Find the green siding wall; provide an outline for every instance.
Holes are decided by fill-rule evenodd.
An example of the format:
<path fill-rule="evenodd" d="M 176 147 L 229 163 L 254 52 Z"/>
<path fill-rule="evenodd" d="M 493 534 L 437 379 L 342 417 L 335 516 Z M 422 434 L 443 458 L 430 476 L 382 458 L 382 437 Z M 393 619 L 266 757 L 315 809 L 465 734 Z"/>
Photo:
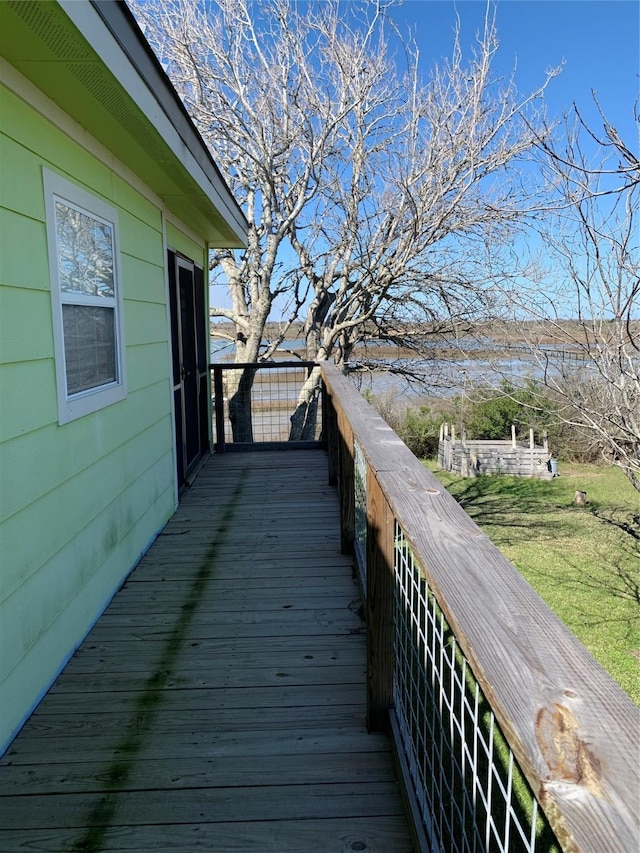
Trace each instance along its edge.
<path fill-rule="evenodd" d="M 0 86 L 2 180 L 0 191 L 0 753 L 143 552 L 174 510 L 174 473 L 168 329 L 161 211 L 127 182 L 11 92 Z M 42 173 L 44 165 L 117 208 L 119 219 L 128 395 L 125 400 L 62 426 L 58 425 L 52 320 Z M 173 227 L 170 241 L 201 264 L 204 250 L 179 229 Z"/>
<path fill-rule="evenodd" d="M 192 238 L 187 235 L 171 222 L 167 223 L 167 243 L 170 248 L 179 252 L 191 259 L 197 264 L 207 268 L 207 259 L 204 250 L 201 245 L 194 242 Z"/>

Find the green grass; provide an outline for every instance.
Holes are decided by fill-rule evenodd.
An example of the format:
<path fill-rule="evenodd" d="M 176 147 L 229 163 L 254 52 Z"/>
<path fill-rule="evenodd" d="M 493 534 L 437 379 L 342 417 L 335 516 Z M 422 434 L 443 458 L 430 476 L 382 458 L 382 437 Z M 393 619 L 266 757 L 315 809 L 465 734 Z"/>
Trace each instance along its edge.
<path fill-rule="evenodd" d="M 640 705 L 639 651 L 640 643 L 640 497 L 618 469 L 576 464 L 560 464 L 560 476 L 550 482 L 521 478 L 483 476 L 473 479 L 464 479 L 436 470 L 435 462 L 425 463 L 510 561 L 636 703 Z M 588 504 L 583 507 L 574 504 L 576 490 L 586 491 Z"/>

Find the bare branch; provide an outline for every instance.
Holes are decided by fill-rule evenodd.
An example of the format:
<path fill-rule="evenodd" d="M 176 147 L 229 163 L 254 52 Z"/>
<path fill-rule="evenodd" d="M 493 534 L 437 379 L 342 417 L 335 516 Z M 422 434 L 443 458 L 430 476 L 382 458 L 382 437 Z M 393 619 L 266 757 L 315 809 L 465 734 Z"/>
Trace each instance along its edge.
<path fill-rule="evenodd" d="M 596 100 L 604 129 L 602 135 L 587 126 L 576 108 L 565 125 L 566 138 L 561 143 L 548 140 L 540 144 L 549 183 L 550 202 L 537 227 L 543 246 L 537 265 L 537 274 L 521 275 L 509 290 L 512 330 L 515 322 L 528 346 L 544 384 L 558 403 L 560 419 L 589 436 L 609 462 L 622 468 L 634 486 L 640 490 L 640 252 L 638 223 L 640 196 L 638 161 L 608 122 Z"/>
<path fill-rule="evenodd" d="M 206 140 L 251 222 L 248 250 L 241 255 L 221 251 L 211 262 L 226 275 L 232 307 L 218 312 L 236 323 L 236 359 L 247 363 L 274 353 L 275 341 L 264 348 L 264 328 L 277 300 L 303 316 L 307 358 L 347 361 L 364 333 L 381 333 L 401 315 L 453 324 L 468 321 L 487 300 L 471 296 L 483 285 L 474 275 L 475 245 L 501 239 L 536 204 L 520 161 L 546 135 L 540 99 L 555 71 L 549 72 L 536 92 L 520 97 L 513 80 L 495 80 L 491 67 L 498 48 L 494 8 L 488 3 L 485 25 L 470 56 L 465 57 L 456 32 L 449 60 L 435 65 L 428 81 L 422 81 L 416 44 L 400 35 L 385 2 L 343 5 L 336 0 L 315 4 L 221 0 L 215 5 L 183 0 L 148 0 L 133 7 Z"/>

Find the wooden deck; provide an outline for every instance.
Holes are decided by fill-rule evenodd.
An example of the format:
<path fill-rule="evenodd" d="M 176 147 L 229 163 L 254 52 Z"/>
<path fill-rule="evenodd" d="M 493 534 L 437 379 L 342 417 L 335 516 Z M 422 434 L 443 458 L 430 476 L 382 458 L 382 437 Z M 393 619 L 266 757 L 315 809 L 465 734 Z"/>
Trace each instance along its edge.
<path fill-rule="evenodd" d="M 326 455 L 320 451 L 230 453 L 209 459 L 177 512 L 0 761 L 0 851 L 136 851 L 192 851 L 282 853 L 404 853 L 413 849 L 387 737 L 365 731 L 365 641 L 351 559 L 341 555 L 337 494 L 327 484 Z"/>

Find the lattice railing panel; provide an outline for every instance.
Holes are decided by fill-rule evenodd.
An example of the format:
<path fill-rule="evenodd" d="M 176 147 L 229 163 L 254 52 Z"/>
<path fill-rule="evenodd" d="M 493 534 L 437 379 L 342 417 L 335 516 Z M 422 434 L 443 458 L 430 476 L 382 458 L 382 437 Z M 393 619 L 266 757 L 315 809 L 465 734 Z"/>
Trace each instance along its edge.
<path fill-rule="evenodd" d="M 461 650 L 397 523 L 395 534 L 395 616 L 394 713 L 406 761 L 426 833 L 434 850 L 467 853 L 482 851 L 501 853 L 537 853 L 560 850 L 546 823 L 464 655 Z"/>

